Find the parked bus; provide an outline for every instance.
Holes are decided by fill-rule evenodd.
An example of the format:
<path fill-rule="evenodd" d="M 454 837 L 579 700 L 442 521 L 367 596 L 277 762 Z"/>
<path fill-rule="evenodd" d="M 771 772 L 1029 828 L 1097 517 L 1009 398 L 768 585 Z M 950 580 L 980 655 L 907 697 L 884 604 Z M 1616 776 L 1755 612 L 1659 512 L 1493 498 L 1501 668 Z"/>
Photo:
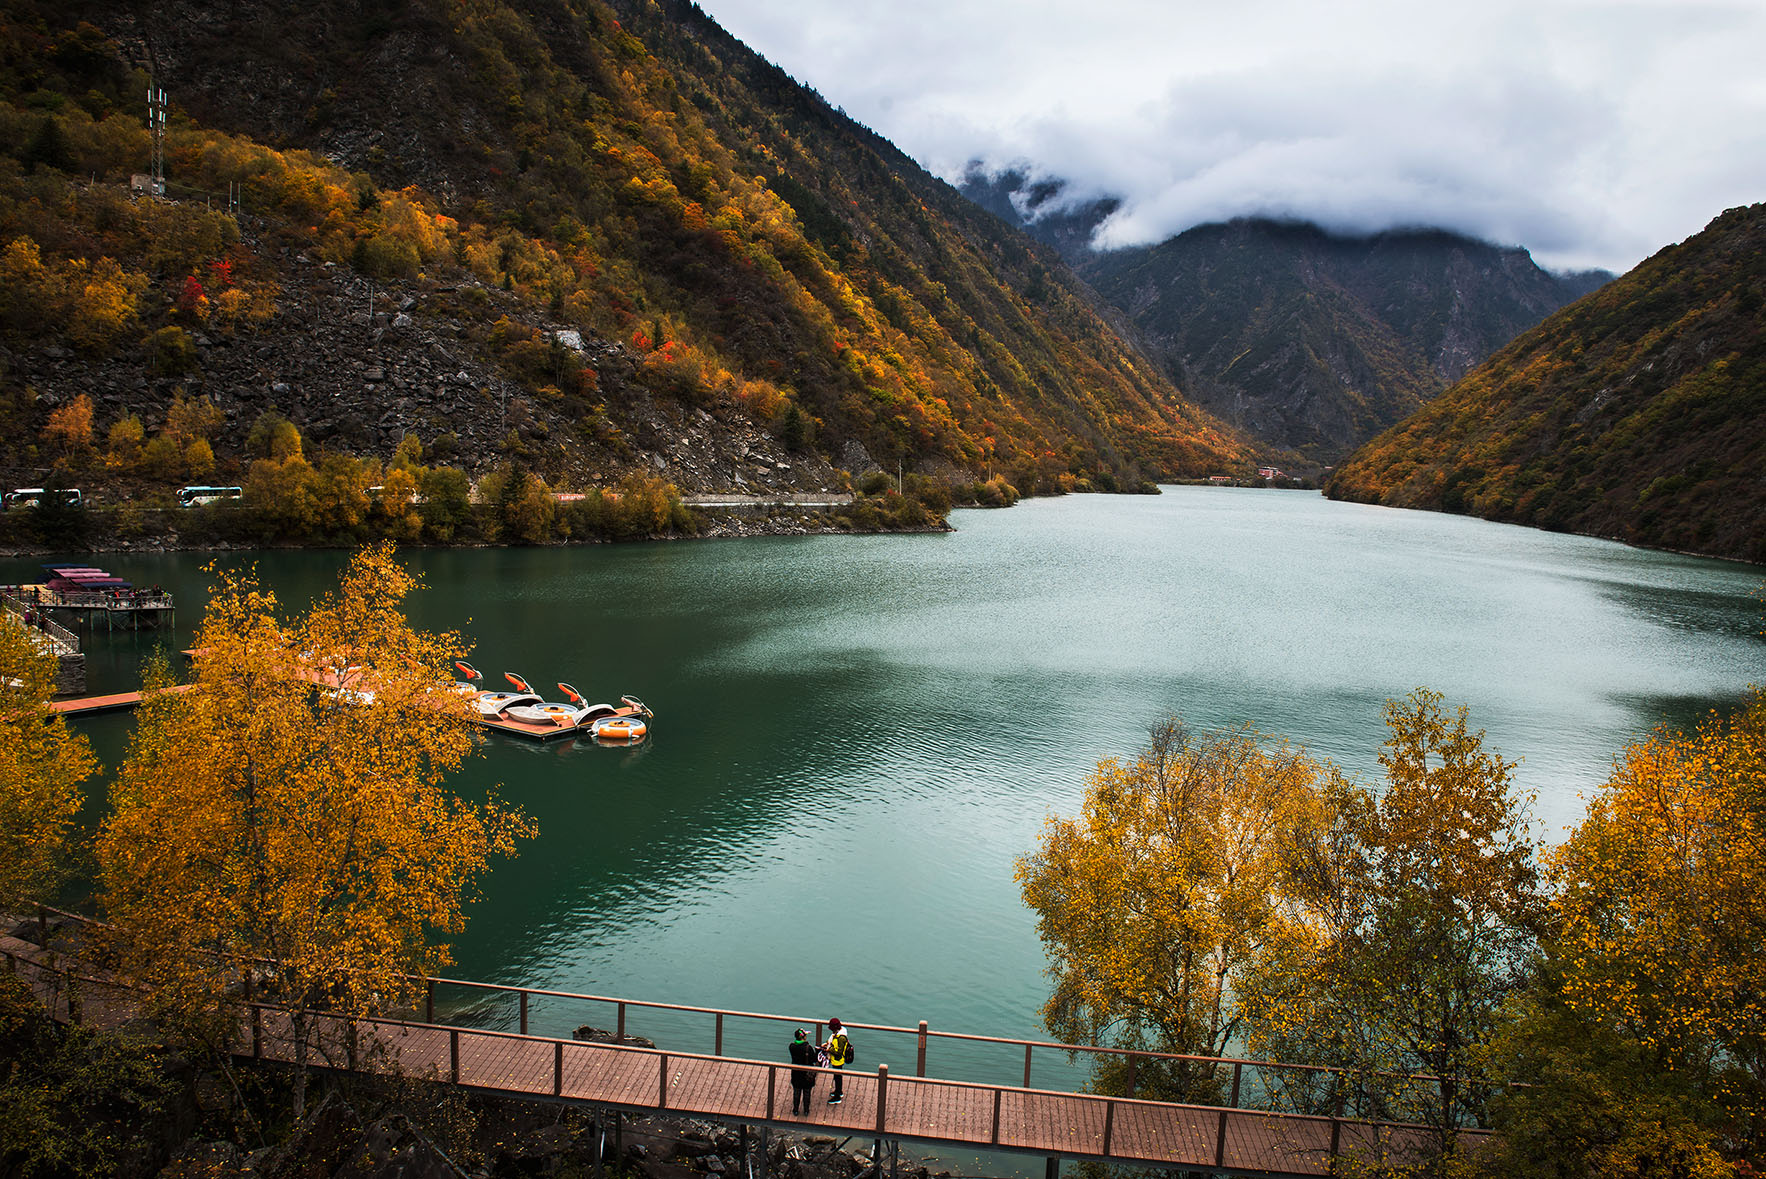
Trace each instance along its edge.
<path fill-rule="evenodd" d="M 50 490 L 42 488 L 15 488 L 0 496 L 0 510 L 9 510 L 15 508 L 36 507 L 55 498 L 68 506 L 79 507 L 83 502 L 82 491 L 77 488 L 63 488 Z"/>
<path fill-rule="evenodd" d="M 180 506 L 187 508 L 211 504 L 219 501 L 241 499 L 243 492 L 240 486 L 215 486 L 195 485 L 182 487 L 177 494 Z"/>

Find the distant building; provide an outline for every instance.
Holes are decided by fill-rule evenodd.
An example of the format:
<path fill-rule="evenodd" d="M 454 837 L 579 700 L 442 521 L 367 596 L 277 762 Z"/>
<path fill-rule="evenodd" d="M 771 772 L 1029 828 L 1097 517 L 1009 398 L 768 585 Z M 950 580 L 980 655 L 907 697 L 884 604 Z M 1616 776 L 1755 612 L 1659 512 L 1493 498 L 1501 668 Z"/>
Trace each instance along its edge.
<path fill-rule="evenodd" d="M 164 180 L 156 181 L 152 175 L 148 174 L 137 173 L 130 176 L 130 189 L 132 195 L 149 195 L 162 198 L 165 194 Z"/>
<path fill-rule="evenodd" d="M 1277 468 L 1268 466 L 1258 468 L 1258 476 L 1263 479 L 1269 480 L 1285 478 L 1284 473 Z"/>
<path fill-rule="evenodd" d="M 1209 477 L 1209 483 L 1216 485 L 1224 485 L 1228 484 L 1232 481 L 1231 476 L 1223 475 L 1215 475 Z"/>

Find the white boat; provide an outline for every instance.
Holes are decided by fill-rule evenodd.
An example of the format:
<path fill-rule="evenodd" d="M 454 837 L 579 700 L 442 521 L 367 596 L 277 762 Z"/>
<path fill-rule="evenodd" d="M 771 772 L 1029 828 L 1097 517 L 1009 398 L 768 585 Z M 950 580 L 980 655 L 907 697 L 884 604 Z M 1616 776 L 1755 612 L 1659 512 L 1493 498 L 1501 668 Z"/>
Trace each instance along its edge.
<path fill-rule="evenodd" d="M 505 672 L 505 679 L 518 690 L 511 692 L 480 692 L 474 702 L 481 716 L 487 718 L 496 718 L 509 716 L 509 709 L 543 703 L 542 697 L 533 692 L 525 680 L 515 673 Z"/>
<path fill-rule="evenodd" d="M 626 730 L 624 737 L 642 735 L 643 722 L 653 715 L 641 701 L 629 696 L 621 697 L 623 706 L 617 707 L 603 703 L 588 704 L 582 694 L 569 684 L 561 682 L 556 686 L 567 695 L 569 703 L 540 702 L 512 707 L 505 713 L 510 719 L 536 724 L 551 724 L 565 728 L 581 727 L 599 733 L 597 726 L 605 724 L 628 730 L 635 724 L 640 731 L 636 735 Z"/>

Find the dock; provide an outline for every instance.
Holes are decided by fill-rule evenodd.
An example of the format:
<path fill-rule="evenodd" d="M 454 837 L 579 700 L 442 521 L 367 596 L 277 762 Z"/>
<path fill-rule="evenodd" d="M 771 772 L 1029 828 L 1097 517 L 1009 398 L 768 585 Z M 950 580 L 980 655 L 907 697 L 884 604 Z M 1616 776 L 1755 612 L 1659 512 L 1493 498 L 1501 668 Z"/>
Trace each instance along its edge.
<path fill-rule="evenodd" d="M 0 594 L 34 611 L 54 611 L 87 627 L 102 617 L 108 630 L 123 625 L 137 629 L 175 622 L 173 595 L 156 586 L 150 589 L 137 587 L 94 566 L 53 564 L 43 566 L 47 575 L 43 583 L 0 586 Z"/>
<path fill-rule="evenodd" d="M 49 711 L 65 716 L 81 716 L 134 709 L 144 700 L 144 693 L 137 691 L 52 701 L 48 704 Z M 172 686 L 166 691 L 177 692 L 187 691 L 193 686 L 186 684 Z"/>

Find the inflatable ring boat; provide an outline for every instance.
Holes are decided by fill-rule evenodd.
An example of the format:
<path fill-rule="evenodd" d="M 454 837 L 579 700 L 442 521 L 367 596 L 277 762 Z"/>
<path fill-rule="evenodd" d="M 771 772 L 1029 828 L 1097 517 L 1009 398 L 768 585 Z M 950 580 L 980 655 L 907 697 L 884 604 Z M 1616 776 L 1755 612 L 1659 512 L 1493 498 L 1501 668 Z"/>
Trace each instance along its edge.
<path fill-rule="evenodd" d="M 647 724 L 642 717 L 634 715 L 603 718 L 592 722 L 591 731 L 596 739 L 616 741 L 630 741 L 639 739 L 647 735 Z"/>

